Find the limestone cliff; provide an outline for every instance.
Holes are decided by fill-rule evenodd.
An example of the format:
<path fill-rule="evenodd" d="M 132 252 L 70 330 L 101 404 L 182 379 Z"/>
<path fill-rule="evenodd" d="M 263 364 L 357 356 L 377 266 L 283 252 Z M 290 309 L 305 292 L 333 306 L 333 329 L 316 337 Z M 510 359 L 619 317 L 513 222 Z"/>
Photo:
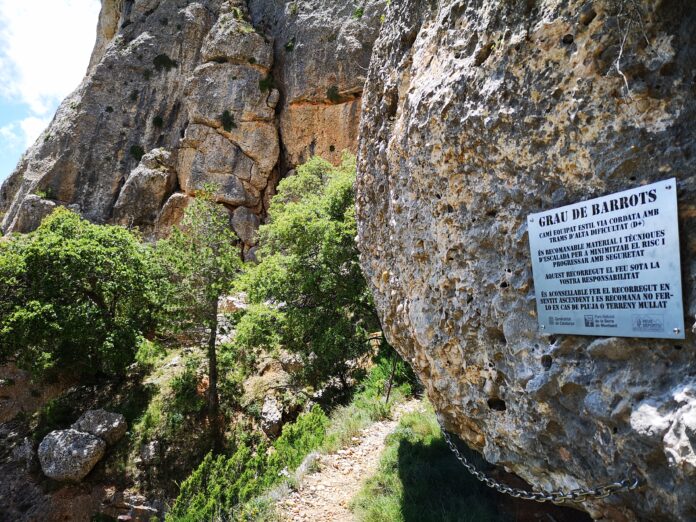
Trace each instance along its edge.
<path fill-rule="evenodd" d="M 639 490 L 583 504 L 595 518 L 607 520 L 696 520 L 696 371 L 694 319 L 696 312 L 696 54 L 696 3 L 672 0 L 518 0 L 406 0 L 392 3 L 374 51 L 363 100 L 359 150 L 358 211 L 362 264 L 370 280 L 389 341 L 411 361 L 446 424 L 493 463 L 506 467 L 544 490 L 594 486 L 636 475 L 643 481 Z M 537 326 L 526 220 L 528 214 L 673 176 L 677 177 L 687 340 L 683 342 L 543 335 Z"/>
<path fill-rule="evenodd" d="M 360 10 L 339 0 L 309 0 L 301 2 L 274 0 L 103 0 L 96 42 L 87 76 L 77 90 L 61 105 L 53 121 L 0 190 L 0 212 L 4 212 L 2 228 L 5 233 L 30 231 L 57 205 L 70 206 L 92 221 L 118 223 L 139 228 L 148 236 L 165 234 L 180 218 L 190 196 L 210 183 L 217 186 L 216 200 L 229 208 L 232 224 L 249 252 L 254 243 L 254 232 L 280 177 L 314 153 L 339 161 L 343 149 L 355 151 L 361 94 L 373 43 L 379 31 L 383 2 L 368 0 Z"/>

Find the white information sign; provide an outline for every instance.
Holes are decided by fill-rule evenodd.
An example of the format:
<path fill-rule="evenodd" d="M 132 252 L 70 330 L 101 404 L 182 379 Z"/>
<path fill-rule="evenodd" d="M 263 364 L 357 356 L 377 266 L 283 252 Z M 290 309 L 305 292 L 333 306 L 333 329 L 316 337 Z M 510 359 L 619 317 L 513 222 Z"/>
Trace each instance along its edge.
<path fill-rule="evenodd" d="M 669 180 L 527 216 L 539 326 L 544 332 L 582 335 L 685 339 L 677 210 L 676 179 Z"/>

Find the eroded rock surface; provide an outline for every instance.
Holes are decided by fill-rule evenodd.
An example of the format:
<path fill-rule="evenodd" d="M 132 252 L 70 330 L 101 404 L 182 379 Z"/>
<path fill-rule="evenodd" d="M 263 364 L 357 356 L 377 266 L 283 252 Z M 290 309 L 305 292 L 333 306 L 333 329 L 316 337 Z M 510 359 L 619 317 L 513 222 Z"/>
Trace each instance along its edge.
<path fill-rule="evenodd" d="M 58 205 L 69 206 L 94 222 L 110 222 L 140 229 L 146 237 L 163 237 L 178 223 L 189 198 L 201 190 L 216 186 L 215 199 L 239 219 L 241 209 L 263 219 L 279 179 L 289 170 L 316 153 L 339 163 L 343 149 L 356 151 L 361 95 L 372 47 L 377 36 L 384 7 L 384 0 L 370 0 L 359 6 L 339 0 L 309 0 L 295 3 L 282 0 L 103 0 L 96 42 L 86 79 L 60 107 L 51 125 L 22 159 L 15 172 L 0 188 L 0 209 L 3 233 L 32 231 Z M 246 258 L 254 258 L 252 235 L 245 224 L 241 240 Z"/>
<path fill-rule="evenodd" d="M 357 200 L 362 263 L 370 281 L 388 338 L 413 365 L 445 423 L 493 463 L 503 466 L 545 490 L 591 487 L 636 475 L 643 483 L 638 490 L 582 504 L 594 518 L 606 520 L 696 520 L 694 409 L 696 388 L 694 321 L 696 314 L 696 109 L 694 92 L 696 6 L 690 2 L 556 1 L 521 2 L 404 0 L 392 3 L 374 53 L 363 99 Z M 537 330 L 526 215 L 674 176 L 678 181 L 683 280 L 688 332 L 685 342 L 544 335 Z"/>
<path fill-rule="evenodd" d="M 288 169 L 306 161 L 312 155 L 319 155 L 337 164 L 344 150 L 355 152 L 361 104 L 361 97 L 374 42 L 378 35 L 385 6 L 384 0 L 369 0 L 358 3 L 333 0 L 306 0 L 298 1 L 272 0 L 249 0 L 249 7 L 254 24 L 273 36 L 276 57 L 273 72 L 283 94 L 280 110 L 279 119 L 284 164 Z"/>

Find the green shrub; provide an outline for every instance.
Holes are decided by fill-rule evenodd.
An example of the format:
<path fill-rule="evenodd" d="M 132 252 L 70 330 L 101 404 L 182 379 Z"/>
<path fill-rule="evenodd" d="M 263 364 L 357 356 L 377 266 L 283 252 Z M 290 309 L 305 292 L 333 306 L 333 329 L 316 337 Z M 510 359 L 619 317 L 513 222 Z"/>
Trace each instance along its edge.
<path fill-rule="evenodd" d="M 296 41 L 295 37 L 294 37 L 287 42 L 286 43 L 284 47 L 286 51 L 291 52 L 293 51 L 295 47 Z"/>
<path fill-rule="evenodd" d="M 149 248 L 141 244 L 138 237 L 124 228 L 91 224 L 67 209 L 59 208 L 46 218 L 35 232 L 0 242 L 0 337 L 0 361 L 12 360 L 40 377 L 58 368 L 72 371 L 80 375 L 108 374 L 120 376 L 133 361 L 140 336 L 153 329 L 156 305 L 154 277 L 155 269 Z"/>
<path fill-rule="evenodd" d="M 269 223 L 259 229 L 258 265 L 248 265 L 245 274 L 240 278 L 238 289 L 247 293 L 252 306 L 238 321 L 235 343 L 241 352 L 251 353 L 260 348 L 270 352 L 281 346 L 299 355 L 304 363 L 300 377 L 305 383 L 317 386 L 334 376 L 345 379 L 351 370 L 348 361 L 361 357 L 368 349 L 367 334 L 380 328 L 368 288 L 359 264 L 357 248 L 354 239 L 357 234 L 354 205 L 355 162 L 347 156 L 341 166 L 335 167 L 322 159 L 314 158 L 298 168 L 297 174 L 281 181 L 269 209 Z"/>
<path fill-rule="evenodd" d="M 171 59 L 168 55 L 164 54 L 158 54 L 153 60 L 153 65 L 157 71 L 168 71 L 178 66 L 178 64 L 176 60 Z"/>
<path fill-rule="evenodd" d="M 199 379 L 197 373 L 197 369 L 200 362 L 196 359 L 188 359 L 186 363 L 184 371 L 173 379 L 171 383 L 171 387 L 173 395 L 173 399 L 169 402 L 168 406 L 174 413 L 178 413 L 184 416 L 189 415 L 196 415 L 202 412 L 205 406 L 205 401 L 198 392 Z"/>
<path fill-rule="evenodd" d="M 135 361 L 146 369 L 152 369 L 162 358 L 166 353 L 166 349 L 162 345 L 155 341 L 151 341 L 146 339 L 141 339 L 135 355 Z"/>
<path fill-rule="evenodd" d="M 38 423 L 32 434 L 35 441 L 40 441 L 49 433 L 57 429 L 65 429 L 76 420 L 74 417 L 73 406 L 63 397 L 58 397 L 47 402 L 38 412 Z"/>
<path fill-rule="evenodd" d="M 341 102 L 342 99 L 339 92 L 338 86 L 334 85 L 333 85 L 327 89 L 327 99 L 333 103 L 337 103 Z"/>
<path fill-rule="evenodd" d="M 129 150 L 130 154 L 135 160 L 139 162 L 145 154 L 145 151 L 142 146 L 138 145 L 132 145 Z"/>
<path fill-rule="evenodd" d="M 273 445 L 274 451 L 270 453 L 265 443 L 261 442 L 254 447 L 254 440 L 247 436 L 240 440 L 235 451 L 229 456 L 222 455 L 215 457 L 209 453 L 201 464 L 181 486 L 180 493 L 166 518 L 167 522 L 197 522 L 203 520 L 213 520 L 215 516 L 225 520 L 232 519 L 231 515 L 240 504 L 250 500 L 283 479 L 282 471 L 295 469 L 309 453 L 321 444 L 329 420 L 318 406 L 310 412 L 300 415 L 296 423 L 285 425 L 282 434 Z"/>
<path fill-rule="evenodd" d="M 53 197 L 53 192 L 51 188 L 52 187 L 47 187 L 44 189 L 36 190 L 34 194 L 43 199 L 52 199 Z"/>
<path fill-rule="evenodd" d="M 271 91 L 274 87 L 274 79 L 271 73 L 270 72 L 267 76 L 260 80 L 259 81 L 259 88 L 261 92 L 267 92 Z"/>
<path fill-rule="evenodd" d="M 235 121 L 233 116 L 229 110 L 225 110 L 220 117 L 220 120 L 225 131 L 229 132 L 238 127 L 235 122 Z"/>
<path fill-rule="evenodd" d="M 291 471 L 297 468 L 308 454 L 320 447 L 324 440 L 329 422 L 328 418 L 319 406 L 314 406 L 310 412 L 300 415 L 296 422 L 287 424 L 283 427 L 281 436 L 274 443 L 275 452 L 270 455 L 268 462 L 269 471 L 273 475 L 277 475 L 284 469 Z"/>
<path fill-rule="evenodd" d="M 359 19 L 363 17 L 364 13 L 364 7 L 359 7 L 357 8 L 356 8 L 353 14 L 353 16 L 355 19 Z"/>

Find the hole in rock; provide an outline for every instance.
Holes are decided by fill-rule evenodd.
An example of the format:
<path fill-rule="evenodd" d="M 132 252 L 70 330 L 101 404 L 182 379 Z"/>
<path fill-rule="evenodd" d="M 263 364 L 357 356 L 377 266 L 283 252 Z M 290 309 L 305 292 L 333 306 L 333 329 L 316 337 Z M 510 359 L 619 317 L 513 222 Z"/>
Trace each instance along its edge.
<path fill-rule="evenodd" d="M 493 47 L 493 43 L 489 43 L 482 48 L 478 53 L 475 58 L 474 62 L 475 66 L 480 66 L 488 59 L 492 52 Z"/>
<path fill-rule="evenodd" d="M 683 349 L 682 348 L 682 346 L 680 345 L 674 345 L 674 349 L 679 350 Z"/>
<path fill-rule="evenodd" d="M 486 401 L 490 409 L 496 411 L 505 411 L 506 409 L 506 402 L 499 398 L 490 398 Z"/>
<path fill-rule="evenodd" d="M 508 288 L 509 284 L 507 282 L 504 282 L 500 283 L 500 288 Z"/>
<path fill-rule="evenodd" d="M 551 356 L 546 354 L 541 357 L 541 363 L 544 369 L 547 371 L 551 368 L 553 360 Z"/>
<path fill-rule="evenodd" d="M 579 20 L 583 25 L 588 26 L 589 26 L 591 22 L 595 19 L 597 15 L 593 8 L 591 8 L 582 13 Z"/>
<path fill-rule="evenodd" d="M 568 45 L 572 44 L 574 41 L 574 36 L 571 34 L 567 34 L 562 37 L 562 43 Z"/>

